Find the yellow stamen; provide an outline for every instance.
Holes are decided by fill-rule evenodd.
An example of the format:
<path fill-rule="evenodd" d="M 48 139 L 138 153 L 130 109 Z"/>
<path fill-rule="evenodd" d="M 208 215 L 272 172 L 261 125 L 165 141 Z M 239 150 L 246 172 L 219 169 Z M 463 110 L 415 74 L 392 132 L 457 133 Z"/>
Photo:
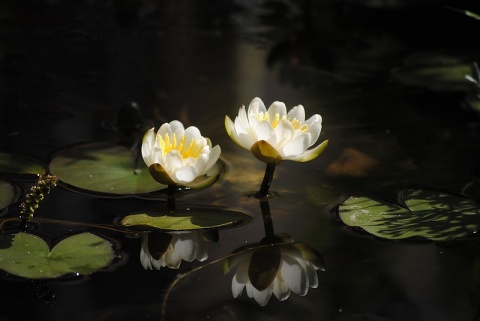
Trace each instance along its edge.
<path fill-rule="evenodd" d="M 192 139 L 188 145 L 186 142 L 188 138 L 184 135 L 177 138 L 175 132 L 171 138 L 169 134 L 165 134 L 162 138 L 162 136 L 158 136 L 158 144 L 164 155 L 173 150 L 178 150 L 180 153 L 183 159 L 189 158 L 190 157 L 197 158 L 201 155 L 204 145 L 201 145 L 198 139 Z"/>
<path fill-rule="evenodd" d="M 259 121 L 266 121 L 270 123 L 272 127 L 273 128 L 277 128 L 276 127 L 280 122 L 281 120 L 285 119 L 289 121 L 292 125 L 294 130 L 299 130 L 303 132 L 308 132 L 309 128 L 307 124 L 295 118 L 291 119 L 287 118 L 287 116 L 285 115 L 280 116 L 280 114 L 276 113 L 272 121 L 270 121 L 269 113 L 265 113 L 261 112 L 255 115 Z"/>

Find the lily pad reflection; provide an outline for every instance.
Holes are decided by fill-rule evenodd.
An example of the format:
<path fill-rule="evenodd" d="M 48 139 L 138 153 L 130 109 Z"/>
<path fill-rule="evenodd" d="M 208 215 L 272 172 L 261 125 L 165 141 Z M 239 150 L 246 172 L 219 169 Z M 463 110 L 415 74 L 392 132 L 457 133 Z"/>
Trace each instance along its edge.
<path fill-rule="evenodd" d="M 105 196 L 123 196 L 144 195 L 164 190 L 166 186 L 158 183 L 151 176 L 141 156 L 135 161 L 134 152 L 122 146 L 105 142 L 103 143 L 88 143 L 69 147 L 57 153 L 50 163 L 50 172 L 62 182 L 80 190 L 96 193 Z M 197 180 L 188 188 L 201 189 L 208 187 L 218 180 L 225 170 L 225 165 L 219 161 L 201 180 Z"/>
<path fill-rule="evenodd" d="M 111 243 L 104 239 L 91 233 L 83 233 L 67 237 L 54 246 L 51 250 L 45 241 L 38 236 L 22 232 L 14 235 L 4 235 L 0 236 L 0 240 L 6 239 L 11 245 L 0 249 L 0 269 L 17 276 L 32 279 L 48 279 L 57 278 L 69 274 L 76 274 L 87 275 L 92 273 L 109 265 L 114 257 L 114 253 Z"/>
<path fill-rule="evenodd" d="M 184 209 L 180 209 L 160 211 L 152 211 L 141 213 L 136 213 L 125 216 L 119 223 L 124 226 L 140 230 L 185 231 L 203 229 L 217 229 L 231 227 L 246 224 L 250 221 L 251 217 L 244 213 L 219 209 L 205 208 L 188 208 Z"/>
<path fill-rule="evenodd" d="M 0 152 L 0 173 L 9 174 L 27 174 L 44 175 L 46 172 L 46 168 L 40 163 L 34 160 L 12 153 Z"/>
<path fill-rule="evenodd" d="M 447 241 L 472 235 L 476 233 L 480 227 L 479 204 L 473 199 L 448 193 L 425 190 L 406 190 L 401 195 L 401 205 L 387 201 L 364 196 L 351 196 L 340 205 L 338 210 L 340 219 L 348 226 L 359 227 L 369 233 L 382 238 L 391 239 L 426 239 L 436 241 Z"/>

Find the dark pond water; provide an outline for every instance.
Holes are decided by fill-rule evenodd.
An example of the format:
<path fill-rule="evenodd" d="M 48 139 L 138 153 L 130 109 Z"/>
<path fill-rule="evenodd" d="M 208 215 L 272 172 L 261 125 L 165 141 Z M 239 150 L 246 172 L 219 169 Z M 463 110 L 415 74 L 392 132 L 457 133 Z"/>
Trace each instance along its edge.
<path fill-rule="evenodd" d="M 0 320 L 287 320 L 403 320 L 468 321 L 480 319 L 480 240 L 475 236 L 480 224 L 478 214 L 480 142 L 477 86 L 465 78 L 479 59 L 478 40 L 480 6 L 470 1 L 345 0 L 339 1 L 114 1 L 22 1 L 0 3 L 0 141 L 2 197 L 13 198 L 1 213 L 0 265 L 11 259 L 6 253 L 20 242 L 19 232 L 40 236 L 53 251 L 37 249 L 28 254 L 39 258 L 56 257 L 61 263 L 70 254 L 72 272 L 59 277 L 35 278 L 42 266 L 23 264 L 31 277 L 17 276 L 22 264 L 0 274 Z M 216 217 L 236 212 L 250 217 L 217 229 L 196 230 L 196 246 L 205 248 L 192 262 L 183 261 L 178 268 L 145 269 L 140 259 L 143 230 L 120 227 L 121 218 L 128 214 L 167 210 L 165 195 L 111 195 L 73 187 L 62 180 L 41 203 L 24 229 L 19 225 L 19 206 L 36 180 L 35 170 L 25 170 L 24 160 L 48 165 L 59 152 L 79 149 L 71 145 L 86 142 L 133 145 L 134 141 L 118 134 L 118 124 L 135 116 L 118 117 L 120 107 L 136 101 L 144 121 L 136 133 L 175 119 L 196 127 L 222 149 L 219 181 L 209 187 L 185 193 L 175 201 L 177 209 L 199 209 Z M 329 139 L 329 146 L 320 157 L 305 163 L 286 161 L 277 166 L 271 189 L 275 196 L 263 203 L 247 195 L 259 189 L 266 166 L 234 143 L 227 135 L 224 124 L 225 115 L 235 118 L 241 105 L 248 105 L 254 97 L 261 97 L 268 107 L 273 101 L 284 101 L 289 108 L 302 103 L 307 115 L 322 114 L 323 126 L 320 141 Z M 289 235 L 296 243 L 271 245 L 272 239 L 255 249 L 259 267 L 269 272 L 282 251 L 302 248 L 317 263 L 317 285 L 311 273 L 308 291 L 281 301 L 273 295 L 264 307 L 244 293 L 234 299 L 231 287 L 236 268 L 225 275 L 224 262 L 240 257 L 230 254 L 247 245 L 253 246 L 270 234 Z M 82 248 L 70 237 L 88 232 L 102 239 L 92 247 Z M 305 274 L 292 272 L 282 277 L 305 283 Z M 158 243 L 187 236 L 163 233 Z M 351 195 L 364 198 L 365 203 L 342 203 Z M 115 157 L 105 160 L 106 172 L 116 167 Z M 89 174 L 84 168 L 67 167 L 68 173 Z M 89 158 L 80 152 L 68 159 L 73 162 Z M 107 245 L 115 252 L 98 250 Z M 64 250 L 54 250 L 64 240 Z M 87 265 L 86 274 L 76 264 Z M 361 226 L 347 228 L 347 221 Z"/>

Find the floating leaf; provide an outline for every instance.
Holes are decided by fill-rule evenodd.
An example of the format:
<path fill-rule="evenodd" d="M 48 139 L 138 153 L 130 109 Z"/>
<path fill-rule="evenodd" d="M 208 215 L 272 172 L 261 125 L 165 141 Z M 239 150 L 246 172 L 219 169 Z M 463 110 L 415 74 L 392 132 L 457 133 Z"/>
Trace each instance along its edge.
<path fill-rule="evenodd" d="M 471 67 L 467 64 L 458 64 L 460 65 L 437 66 L 428 66 L 424 67 L 400 69 L 393 72 L 392 74 L 395 79 L 403 84 L 425 88 L 435 91 L 444 92 L 452 92 L 461 91 L 466 92 L 471 91 L 471 84 L 465 80 L 465 75 L 471 74 Z"/>
<path fill-rule="evenodd" d="M 50 172 L 58 178 L 62 182 L 79 189 L 92 192 L 101 193 L 107 196 L 127 196 L 144 194 L 157 192 L 167 187 L 155 181 L 151 176 L 140 154 L 137 164 L 136 165 L 132 155 L 132 151 L 122 146 L 108 143 L 88 143 L 70 147 L 59 152 L 52 160 L 50 164 Z M 213 184 L 225 170 L 225 166 L 221 163 L 217 163 L 202 179 L 196 180 L 190 187 L 195 189 L 199 189 L 207 187 Z"/>
<path fill-rule="evenodd" d="M 1 180 L 0 181 L 0 210 L 1 210 L 5 208 L 12 203 L 15 197 L 15 190 L 13 186 L 9 183 L 7 181 Z"/>
<path fill-rule="evenodd" d="M 69 274 L 78 274 L 87 275 L 92 273 L 109 265 L 114 257 L 114 253 L 111 243 L 104 239 L 91 233 L 83 233 L 67 237 L 61 241 L 50 250 L 46 242 L 38 236 L 22 232 L 14 235 L 4 235 L 0 236 L 0 240 L 6 238 L 14 238 L 11 241 L 11 246 L 0 249 L 0 269 L 17 276 L 32 279 L 46 279 L 57 278 Z"/>
<path fill-rule="evenodd" d="M 0 173 L 17 174 L 30 174 L 43 175 L 46 173 L 46 169 L 43 165 L 36 161 L 22 156 L 10 153 L 2 152 L 0 154 Z"/>
<path fill-rule="evenodd" d="M 180 209 L 164 211 L 153 211 L 142 213 L 131 214 L 121 219 L 121 225 L 138 229 L 158 229 L 168 231 L 179 231 L 203 229 L 216 229 L 236 226 L 248 223 L 251 218 L 246 214 L 239 212 L 216 209 L 204 208 L 188 208 L 186 209 Z"/>
<path fill-rule="evenodd" d="M 480 228 L 479 204 L 473 199 L 448 193 L 425 190 L 406 190 L 402 195 L 403 206 L 389 201 L 376 199 L 365 196 L 352 196 L 345 200 L 339 207 L 339 217 L 346 225 L 359 227 L 371 234 L 382 238 L 393 239 L 422 238 L 437 241 L 445 241 L 472 235 Z"/>

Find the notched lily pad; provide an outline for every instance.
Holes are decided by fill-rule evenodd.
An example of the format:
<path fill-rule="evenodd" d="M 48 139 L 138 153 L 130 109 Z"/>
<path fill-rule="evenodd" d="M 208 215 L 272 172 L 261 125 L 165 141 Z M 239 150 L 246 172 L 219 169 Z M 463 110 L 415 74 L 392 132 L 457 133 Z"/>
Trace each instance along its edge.
<path fill-rule="evenodd" d="M 480 229 L 480 215 L 478 202 L 470 198 L 447 193 L 428 190 L 416 190 L 410 189 L 403 192 L 399 203 L 382 200 L 366 196 L 352 196 L 346 199 L 338 208 L 338 214 L 342 222 L 349 226 L 358 227 L 369 233 L 381 238 L 390 239 L 425 239 L 435 241 L 448 241 L 474 235 Z"/>
<path fill-rule="evenodd" d="M 128 227 L 138 230 L 152 230 L 175 231 L 183 231 L 203 229 L 218 229 L 237 226 L 247 224 L 251 218 L 249 215 L 239 212 L 220 209 L 204 208 L 188 208 L 186 209 L 180 209 L 160 211 L 152 211 L 141 213 L 130 214 L 122 218 L 119 223 L 123 226 Z"/>
<path fill-rule="evenodd" d="M 63 150 L 56 154 L 50 163 L 50 172 L 54 175 L 63 183 L 85 192 L 92 192 L 99 196 L 113 197 L 124 196 L 148 196 L 150 193 L 152 197 L 161 195 L 166 186 L 159 183 L 152 178 L 140 154 L 138 161 L 136 161 L 132 151 L 122 146 L 106 142 L 101 143 L 88 143 L 72 146 Z M 219 161 L 203 178 L 195 181 L 190 188 L 199 189 L 206 188 L 218 180 L 225 170 L 224 164 Z"/>
<path fill-rule="evenodd" d="M 51 279 L 60 277 L 69 274 L 76 274 L 87 275 L 92 273 L 109 265 L 112 261 L 114 257 L 114 253 L 111 243 L 104 239 L 91 233 L 83 233 L 67 237 L 54 246 L 51 251 L 45 240 L 38 236 L 22 232 L 14 235 L 1 235 L 0 240 L 5 239 L 10 242 L 8 246 L 0 248 L 0 269 L 17 276 L 32 279 Z"/>
<path fill-rule="evenodd" d="M 46 172 L 46 168 L 40 163 L 36 161 L 16 154 L 4 152 L 0 152 L 0 173 L 5 174 L 21 174 L 44 175 Z"/>

